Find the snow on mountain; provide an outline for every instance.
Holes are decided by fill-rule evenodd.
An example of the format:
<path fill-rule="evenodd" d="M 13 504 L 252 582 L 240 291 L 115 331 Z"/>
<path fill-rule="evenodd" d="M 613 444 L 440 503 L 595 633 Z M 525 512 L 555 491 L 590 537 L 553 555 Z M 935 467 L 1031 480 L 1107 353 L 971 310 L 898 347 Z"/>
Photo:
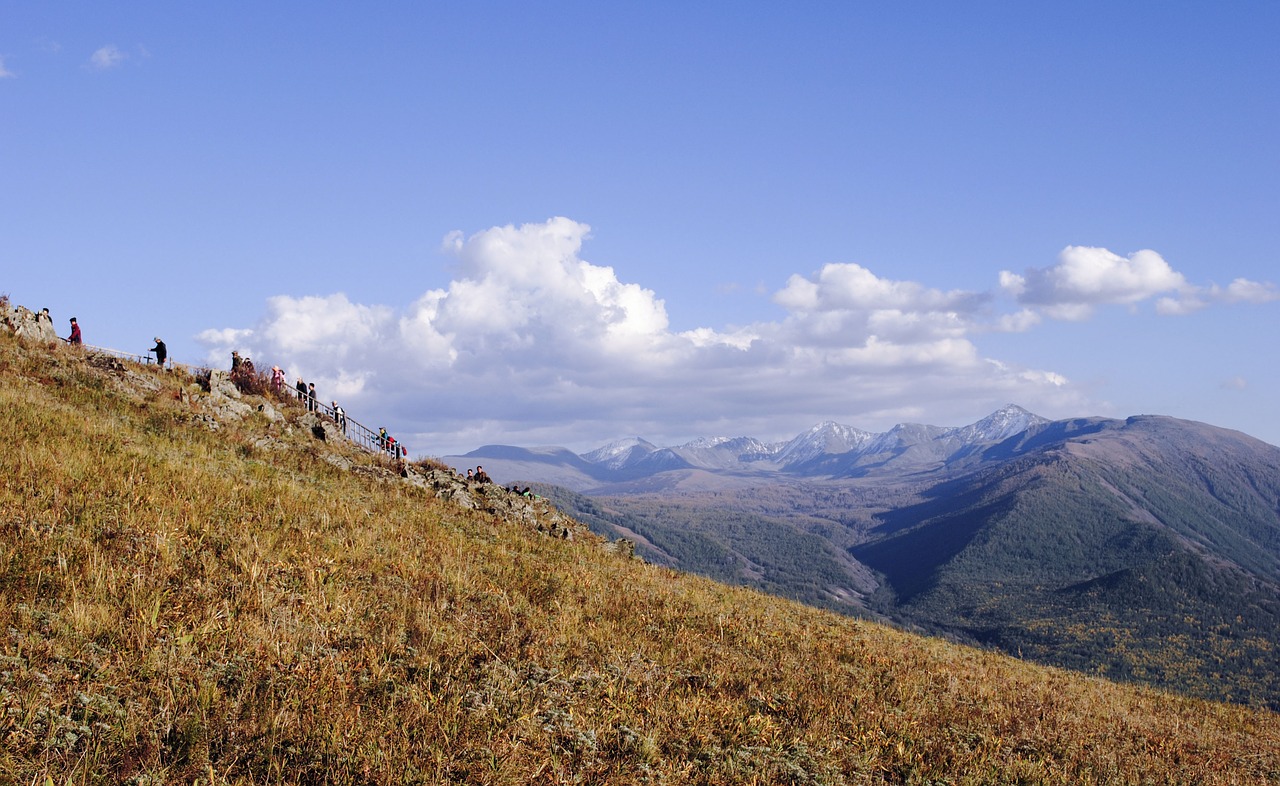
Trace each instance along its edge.
<path fill-rule="evenodd" d="M 615 441 L 580 456 L 586 462 L 612 471 L 655 472 L 681 468 L 732 469 L 768 462 L 777 466 L 795 469 L 808 464 L 808 471 L 841 472 L 869 463 L 920 464 L 943 462 L 969 454 L 981 446 L 996 443 L 1048 421 L 1014 404 L 1010 404 L 968 426 L 950 428 L 914 423 L 898 424 L 887 432 L 875 433 L 830 421 L 821 422 L 788 442 L 768 444 L 749 437 L 701 437 L 676 447 L 660 448 L 638 437 Z"/>
<path fill-rule="evenodd" d="M 783 446 L 773 459 L 779 464 L 787 466 L 803 463 L 828 454 L 840 454 L 865 448 L 877 435 L 859 429 L 829 421 L 816 424 L 807 432 L 798 436 Z"/>
<path fill-rule="evenodd" d="M 941 427 L 912 423 L 897 424 L 887 432 L 872 436 L 862 453 L 877 454 L 889 452 L 899 452 L 914 446 L 933 443 L 946 434 L 949 430 Z"/>
<path fill-rule="evenodd" d="M 711 469 L 728 469 L 765 458 L 769 458 L 771 454 L 768 446 L 755 438 L 743 437 L 714 437 L 696 439 L 672 450 L 690 464 L 696 467 Z"/>
<path fill-rule="evenodd" d="M 967 445 L 998 442 L 1023 432 L 1032 426 L 1048 423 L 1047 419 L 1038 416 L 1015 404 L 1008 404 L 999 410 L 976 422 L 967 426 L 952 429 L 950 435 Z"/>
<path fill-rule="evenodd" d="M 660 449 L 646 440 L 637 437 L 614 441 L 581 456 L 585 461 L 615 470 L 623 468 Z"/>

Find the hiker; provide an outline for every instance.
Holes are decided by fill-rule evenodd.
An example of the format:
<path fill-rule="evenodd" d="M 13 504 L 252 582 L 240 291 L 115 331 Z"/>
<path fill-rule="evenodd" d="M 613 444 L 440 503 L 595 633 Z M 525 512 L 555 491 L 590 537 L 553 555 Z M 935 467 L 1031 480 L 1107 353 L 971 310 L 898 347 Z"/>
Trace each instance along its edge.
<path fill-rule="evenodd" d="M 315 387 L 315 383 L 309 383 L 307 394 L 307 410 L 313 412 L 317 410 L 317 403 Z"/>
<path fill-rule="evenodd" d="M 285 375 L 283 371 L 279 366 L 273 365 L 272 370 L 271 384 L 276 394 L 282 395 L 285 384 Z"/>
<path fill-rule="evenodd" d="M 154 352 L 156 357 L 156 361 L 159 367 L 163 369 L 167 358 L 167 348 L 165 344 L 159 337 L 154 337 L 155 345 L 148 352 Z"/>
<path fill-rule="evenodd" d="M 231 371 L 233 375 L 238 371 L 241 365 L 242 361 L 238 351 L 232 350 L 232 356 Z"/>
<path fill-rule="evenodd" d="M 474 480 L 474 475 L 472 469 L 468 468 L 466 471 L 466 478 L 465 478 L 468 483 Z"/>
<path fill-rule="evenodd" d="M 381 450 L 387 450 L 389 437 L 388 433 L 385 427 L 380 427 L 379 430 L 378 437 L 379 445 Z"/>
<path fill-rule="evenodd" d="M 474 477 L 474 480 L 479 483 L 488 483 L 492 482 L 491 479 L 484 470 L 482 466 L 477 466 Z"/>
<path fill-rule="evenodd" d="M 52 321 L 50 313 L 47 307 L 44 307 L 36 315 L 37 323 L 42 319 L 48 321 L 52 326 Z"/>
<path fill-rule="evenodd" d="M 82 345 L 82 337 L 81 330 L 76 318 L 70 318 L 71 331 L 70 335 L 65 342 L 75 345 Z"/>
<path fill-rule="evenodd" d="M 336 401 L 332 401 L 331 404 L 333 411 L 335 421 L 343 435 L 345 436 L 347 425 L 345 411 Z"/>
<path fill-rule="evenodd" d="M 302 378 L 299 375 L 295 387 L 298 401 L 304 401 L 307 394 L 307 387 Z"/>

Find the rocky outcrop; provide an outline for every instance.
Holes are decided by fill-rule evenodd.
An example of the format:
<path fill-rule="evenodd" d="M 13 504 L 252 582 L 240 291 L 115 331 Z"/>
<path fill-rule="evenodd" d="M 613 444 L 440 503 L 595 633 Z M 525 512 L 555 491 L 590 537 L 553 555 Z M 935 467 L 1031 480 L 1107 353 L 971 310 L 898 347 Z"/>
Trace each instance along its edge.
<path fill-rule="evenodd" d="M 603 548 L 606 552 L 630 559 L 636 558 L 635 551 L 635 542 L 631 540 L 623 538 L 619 538 L 613 541 L 604 543 Z"/>
<path fill-rule="evenodd" d="M 201 378 L 202 387 L 207 386 L 207 395 L 201 397 L 200 402 L 217 421 L 232 418 L 242 419 L 252 414 L 255 410 L 254 406 L 247 402 L 235 385 L 231 382 L 229 373 L 223 371 L 211 370 L 206 380 Z"/>
<path fill-rule="evenodd" d="M 33 312 L 22 306 L 17 306 L 7 310 L 3 317 L 3 323 L 6 328 L 18 336 L 28 340 L 42 343 L 55 344 L 61 340 L 56 331 L 47 311 Z"/>
<path fill-rule="evenodd" d="M 410 464 L 406 468 L 405 476 L 407 480 L 431 491 L 438 497 L 465 508 L 482 511 L 512 523 L 524 526 L 557 539 L 576 540 L 590 533 L 586 526 L 567 516 L 545 499 L 537 496 L 526 496 L 492 483 L 479 483 L 467 480 L 454 472 L 438 469 L 429 469 L 419 465 Z"/>

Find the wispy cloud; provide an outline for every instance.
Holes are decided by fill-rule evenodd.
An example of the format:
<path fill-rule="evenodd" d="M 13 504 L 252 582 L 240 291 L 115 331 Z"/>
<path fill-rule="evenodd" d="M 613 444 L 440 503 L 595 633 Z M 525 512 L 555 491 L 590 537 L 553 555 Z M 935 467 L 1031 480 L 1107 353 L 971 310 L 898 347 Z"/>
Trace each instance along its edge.
<path fill-rule="evenodd" d="M 128 55 L 114 45 L 105 45 L 96 50 L 90 57 L 88 66 L 94 70 L 108 70 L 117 67 L 128 59 Z"/>
<path fill-rule="evenodd" d="M 1161 298 L 1156 304 L 1157 312 L 1166 315 L 1180 316 L 1198 311 L 1211 305 L 1227 305 L 1241 303 L 1258 304 L 1280 300 L 1280 290 L 1273 284 L 1252 281 L 1240 278 L 1225 287 L 1214 285 L 1203 287 L 1187 287 L 1176 297 Z"/>
<path fill-rule="evenodd" d="M 3 56 L 0 56 L 0 79 L 11 78 L 15 78 L 16 74 L 9 70 L 6 66 L 5 60 Z"/>

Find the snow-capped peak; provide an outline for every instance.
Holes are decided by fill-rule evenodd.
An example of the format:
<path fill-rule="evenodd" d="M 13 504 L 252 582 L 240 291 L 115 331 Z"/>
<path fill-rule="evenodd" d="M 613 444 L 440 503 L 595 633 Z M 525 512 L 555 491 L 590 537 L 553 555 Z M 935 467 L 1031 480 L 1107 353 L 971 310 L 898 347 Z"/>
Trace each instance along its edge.
<path fill-rule="evenodd" d="M 830 421 L 825 421 L 814 426 L 785 445 L 775 458 L 778 463 L 786 465 L 807 461 L 825 454 L 840 454 L 863 447 L 871 441 L 875 435 L 859 429 Z"/>
<path fill-rule="evenodd" d="M 658 449 L 655 445 L 639 437 L 632 437 L 614 441 L 581 456 L 585 460 L 594 464 L 599 464 L 616 469 L 626 464 L 638 455 L 645 455 Z"/>
<path fill-rule="evenodd" d="M 1048 422 L 1045 418 L 1038 416 L 1015 404 L 1009 404 L 971 425 L 955 429 L 954 435 L 967 443 L 997 442 L 1020 433 L 1035 425 Z"/>
<path fill-rule="evenodd" d="M 681 446 L 682 448 L 693 449 L 699 449 L 714 448 L 732 440 L 734 438 L 726 437 L 699 437 Z"/>

